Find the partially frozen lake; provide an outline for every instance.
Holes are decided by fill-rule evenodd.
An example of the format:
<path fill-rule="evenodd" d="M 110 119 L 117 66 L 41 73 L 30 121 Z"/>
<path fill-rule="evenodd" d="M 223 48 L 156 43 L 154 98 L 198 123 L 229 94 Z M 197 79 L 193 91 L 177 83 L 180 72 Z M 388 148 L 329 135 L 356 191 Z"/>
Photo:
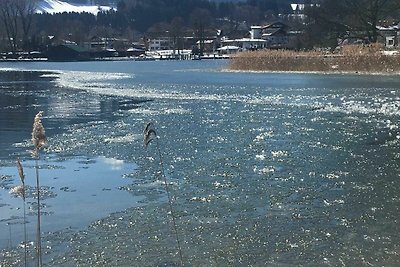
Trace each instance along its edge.
<path fill-rule="evenodd" d="M 152 142 L 146 151 L 143 146 L 143 128 L 150 121 L 154 122 L 159 138 L 166 173 L 174 200 L 178 229 L 182 242 L 184 260 L 187 266 L 354 266 L 381 265 L 394 266 L 400 263 L 399 247 L 400 159 L 400 80 L 399 76 L 275 73 L 235 73 L 222 71 L 227 61 L 200 61 L 32 63 L 3 64 L 0 74 L 0 260 L 8 264 L 20 261 L 23 250 L 16 245 L 22 241 L 22 200 L 9 195 L 9 188 L 20 183 L 14 159 L 20 157 L 26 170 L 28 185 L 34 189 L 34 162 L 29 155 L 31 129 L 34 115 L 40 110 L 44 111 L 43 123 L 49 142 L 40 159 L 41 184 L 48 194 L 44 201 L 43 232 L 46 266 L 178 266 L 179 261 L 156 149 Z M 35 232 L 35 215 L 32 209 L 28 231 L 33 242 Z"/>

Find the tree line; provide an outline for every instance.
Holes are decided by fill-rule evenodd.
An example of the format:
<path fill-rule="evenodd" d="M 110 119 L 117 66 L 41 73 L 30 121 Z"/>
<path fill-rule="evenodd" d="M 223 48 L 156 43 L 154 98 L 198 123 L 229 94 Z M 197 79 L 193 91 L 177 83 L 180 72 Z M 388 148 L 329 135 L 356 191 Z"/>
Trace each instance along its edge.
<path fill-rule="evenodd" d="M 353 38 L 363 40 L 367 43 L 372 43 L 377 42 L 380 34 L 376 26 L 389 26 L 400 23 L 400 1 L 396 0 L 325 0 L 320 2 L 320 6 L 315 6 L 306 10 L 308 20 L 305 26 L 305 39 L 309 42 L 308 46 L 313 45 L 334 47 L 338 39 Z"/>
<path fill-rule="evenodd" d="M 261 25 L 280 20 L 304 33 L 300 47 L 307 48 L 317 46 L 332 46 L 338 38 L 345 38 L 349 36 L 367 38 L 369 42 L 376 42 L 379 34 L 375 26 L 385 23 L 390 24 L 400 19 L 400 0 L 333 0 L 297 1 L 298 2 L 315 4 L 305 9 L 306 18 L 300 21 L 294 21 L 282 15 L 293 13 L 290 4 L 296 1 L 284 0 L 251 0 L 236 2 L 220 2 L 204 0 L 121 0 L 117 2 L 117 8 L 106 12 L 102 11 L 95 15 L 87 13 L 35 14 L 37 0 L 0 0 L 0 50 L 13 52 L 22 51 L 43 50 L 55 39 L 61 39 L 73 41 L 79 43 L 89 40 L 94 36 L 126 39 L 130 41 L 134 41 L 157 32 L 166 32 L 179 43 L 179 34 L 191 34 L 200 39 L 205 35 L 207 30 L 214 31 L 223 30 L 226 35 L 232 33 L 244 23 L 248 25 Z"/>

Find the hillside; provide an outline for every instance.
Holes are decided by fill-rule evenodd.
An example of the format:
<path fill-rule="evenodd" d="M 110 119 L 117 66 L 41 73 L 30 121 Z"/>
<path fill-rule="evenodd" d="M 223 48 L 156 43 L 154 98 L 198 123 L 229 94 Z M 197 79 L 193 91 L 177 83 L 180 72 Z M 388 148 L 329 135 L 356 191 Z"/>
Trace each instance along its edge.
<path fill-rule="evenodd" d="M 67 12 L 75 12 L 80 13 L 85 12 L 93 14 L 97 14 L 100 10 L 107 11 L 114 7 L 110 5 L 101 5 L 101 6 L 93 4 L 91 5 L 86 1 L 80 1 L 83 3 L 79 3 L 79 1 L 70 1 L 48 0 L 42 0 L 38 2 L 37 13 L 49 13 L 51 14 Z"/>

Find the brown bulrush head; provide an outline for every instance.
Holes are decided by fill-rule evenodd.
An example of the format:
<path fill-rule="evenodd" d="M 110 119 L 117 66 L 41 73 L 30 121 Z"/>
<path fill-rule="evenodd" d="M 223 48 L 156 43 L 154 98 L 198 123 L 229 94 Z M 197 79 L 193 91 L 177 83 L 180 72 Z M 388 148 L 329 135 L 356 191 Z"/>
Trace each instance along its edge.
<path fill-rule="evenodd" d="M 45 134 L 45 130 L 41 122 L 42 114 L 43 116 L 43 111 L 39 111 L 41 112 L 38 112 L 34 119 L 32 135 L 32 142 L 34 146 L 34 155 L 37 156 L 38 152 L 46 143 L 47 142 Z"/>
<path fill-rule="evenodd" d="M 24 198 L 24 187 L 21 185 L 20 185 L 13 187 L 9 192 L 12 194 L 19 196 L 22 196 L 20 197 Z"/>

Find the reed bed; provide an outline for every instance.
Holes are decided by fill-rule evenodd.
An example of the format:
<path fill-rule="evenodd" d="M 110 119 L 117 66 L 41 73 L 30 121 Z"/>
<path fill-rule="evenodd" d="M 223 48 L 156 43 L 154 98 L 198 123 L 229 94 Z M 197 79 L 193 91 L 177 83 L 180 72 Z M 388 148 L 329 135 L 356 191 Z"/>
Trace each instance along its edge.
<path fill-rule="evenodd" d="M 234 70 L 259 71 L 282 71 L 305 72 L 354 72 L 377 73 L 400 73 L 400 55 L 395 53 L 389 54 L 384 53 L 384 46 L 377 44 L 369 45 L 350 45 L 342 47 L 340 50 L 334 52 L 320 51 L 302 51 L 280 50 L 262 50 L 238 53 L 230 58 L 229 69 Z"/>

